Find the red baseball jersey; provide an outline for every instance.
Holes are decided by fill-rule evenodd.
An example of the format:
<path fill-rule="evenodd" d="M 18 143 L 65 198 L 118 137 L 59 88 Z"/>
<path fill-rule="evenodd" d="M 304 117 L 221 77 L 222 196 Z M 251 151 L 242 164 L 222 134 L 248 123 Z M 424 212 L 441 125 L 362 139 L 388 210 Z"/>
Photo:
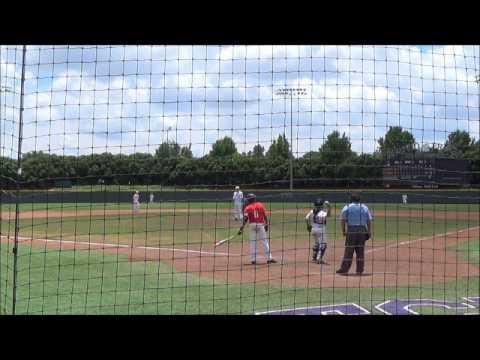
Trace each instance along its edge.
<path fill-rule="evenodd" d="M 264 223 L 265 221 L 265 216 L 266 212 L 264 207 L 262 203 L 260 202 L 256 202 L 254 203 L 249 205 L 245 207 L 244 212 L 244 216 L 248 217 L 248 221 L 251 223 Z"/>

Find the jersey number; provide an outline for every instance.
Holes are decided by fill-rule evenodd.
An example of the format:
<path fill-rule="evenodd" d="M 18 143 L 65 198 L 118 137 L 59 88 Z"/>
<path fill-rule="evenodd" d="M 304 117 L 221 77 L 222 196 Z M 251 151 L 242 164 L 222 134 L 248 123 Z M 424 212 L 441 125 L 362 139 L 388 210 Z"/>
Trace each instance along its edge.
<path fill-rule="evenodd" d="M 259 217 L 259 213 L 257 209 L 255 209 L 253 213 L 255 219 L 258 219 Z"/>

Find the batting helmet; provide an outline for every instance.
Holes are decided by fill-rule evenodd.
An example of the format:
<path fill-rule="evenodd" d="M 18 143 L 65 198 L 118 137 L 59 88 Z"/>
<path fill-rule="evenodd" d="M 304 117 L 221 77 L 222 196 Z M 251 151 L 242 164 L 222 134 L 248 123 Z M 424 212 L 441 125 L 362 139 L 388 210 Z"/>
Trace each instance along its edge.
<path fill-rule="evenodd" d="M 321 198 L 317 198 L 314 202 L 313 205 L 318 208 L 323 206 L 324 202 L 325 201 Z"/>
<path fill-rule="evenodd" d="M 248 193 L 250 194 L 247 194 L 246 199 L 247 203 L 251 203 L 255 202 L 256 198 L 256 195 L 252 193 Z"/>

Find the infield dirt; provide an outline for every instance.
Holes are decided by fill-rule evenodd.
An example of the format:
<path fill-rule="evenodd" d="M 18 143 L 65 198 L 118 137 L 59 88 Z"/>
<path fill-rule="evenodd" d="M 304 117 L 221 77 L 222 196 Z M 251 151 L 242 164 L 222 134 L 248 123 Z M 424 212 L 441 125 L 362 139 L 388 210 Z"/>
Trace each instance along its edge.
<path fill-rule="evenodd" d="M 298 241 L 294 244 L 271 243 L 272 254 L 278 260 L 277 264 L 266 265 L 261 248 L 257 255 L 257 265 L 250 265 L 248 241 L 241 243 L 227 243 L 216 248 L 212 245 L 195 245 L 178 248 L 166 248 L 130 247 L 123 245 L 40 239 L 25 239 L 21 242 L 32 245 L 65 250 L 87 251 L 96 250 L 127 256 L 131 261 L 162 261 L 170 264 L 177 272 L 187 273 L 228 283 L 251 283 L 280 286 L 313 287 L 384 287 L 413 286 L 454 281 L 462 278 L 480 275 L 479 267 L 459 259 L 457 252 L 449 249 L 467 240 L 479 238 L 479 226 L 388 245 L 374 247 L 371 242 L 367 242 L 365 272 L 363 276 L 343 276 L 335 273 L 343 254 L 344 246 L 334 242 L 328 247 L 326 258 L 328 265 L 320 265 L 310 262 L 310 249 L 312 244 L 306 241 Z M 356 271 L 354 262 L 351 272 Z M 2 238 L 3 242 L 13 240 Z"/>

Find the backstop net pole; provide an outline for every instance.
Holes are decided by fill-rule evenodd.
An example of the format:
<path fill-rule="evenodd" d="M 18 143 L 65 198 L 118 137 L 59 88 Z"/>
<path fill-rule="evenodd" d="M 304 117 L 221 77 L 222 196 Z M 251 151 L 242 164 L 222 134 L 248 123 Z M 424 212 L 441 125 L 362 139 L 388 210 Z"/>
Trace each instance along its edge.
<path fill-rule="evenodd" d="M 21 85 L 20 96 L 19 122 L 18 129 L 17 167 L 16 197 L 15 210 L 15 228 L 14 233 L 13 256 L 13 277 L 12 300 L 12 314 L 15 316 L 17 295 L 17 273 L 18 251 L 18 242 L 20 222 L 20 203 L 19 205 L 22 168 L 22 150 L 23 128 L 24 95 L 25 77 L 26 46 L 26 45 L 24 45 L 22 49 Z"/>

